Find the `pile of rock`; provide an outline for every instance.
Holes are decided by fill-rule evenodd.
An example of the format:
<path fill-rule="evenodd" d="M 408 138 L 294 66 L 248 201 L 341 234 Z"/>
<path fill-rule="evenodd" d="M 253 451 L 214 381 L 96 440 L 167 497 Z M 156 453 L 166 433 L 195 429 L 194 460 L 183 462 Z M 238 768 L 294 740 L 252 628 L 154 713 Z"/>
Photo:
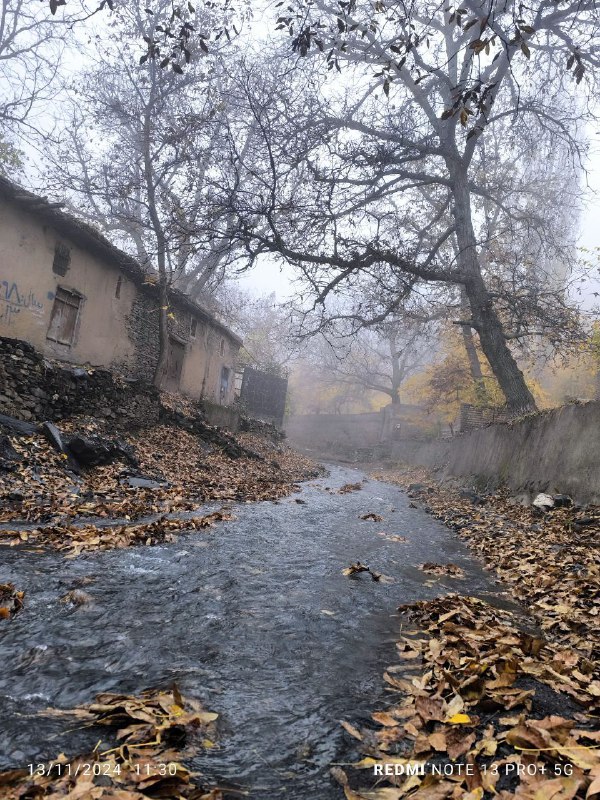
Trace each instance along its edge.
<path fill-rule="evenodd" d="M 29 344 L 23 341 L 0 337 L 0 413 L 23 420 L 38 421 L 47 419 L 60 420 L 79 414 L 86 414 L 112 420 L 114 424 L 126 428 L 149 425 L 159 421 L 160 397 L 156 388 L 149 384 L 121 379 L 105 369 L 76 367 L 72 365 L 49 362 Z"/>

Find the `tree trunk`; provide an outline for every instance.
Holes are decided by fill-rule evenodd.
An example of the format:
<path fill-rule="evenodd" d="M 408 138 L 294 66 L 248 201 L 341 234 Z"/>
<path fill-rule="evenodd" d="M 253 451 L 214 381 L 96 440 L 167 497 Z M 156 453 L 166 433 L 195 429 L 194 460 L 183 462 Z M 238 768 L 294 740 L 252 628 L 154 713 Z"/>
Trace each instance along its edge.
<path fill-rule="evenodd" d="M 392 370 L 392 380 L 391 399 L 393 407 L 397 408 L 401 405 L 400 392 L 403 376 L 399 361 L 399 356 L 397 350 L 396 336 L 390 335 L 388 339 L 388 344 L 391 356 Z"/>
<path fill-rule="evenodd" d="M 168 322 L 168 312 L 169 302 L 168 285 L 165 272 L 165 276 L 159 275 L 159 353 L 154 373 L 153 380 L 155 386 L 160 387 L 167 370 L 169 333 Z"/>
<path fill-rule="evenodd" d="M 463 276 L 465 290 L 469 303 L 473 325 L 478 332 L 482 348 L 485 355 L 505 397 L 509 409 L 516 412 L 536 411 L 535 401 L 515 360 L 507 344 L 501 322 L 494 308 L 493 303 L 482 276 L 477 254 L 477 245 L 471 219 L 470 195 L 466 175 L 462 170 L 458 170 L 453 163 L 451 169 L 453 179 L 454 213 L 456 224 L 456 234 L 459 251 L 458 256 L 458 265 Z"/>
<path fill-rule="evenodd" d="M 463 341 L 469 364 L 471 377 L 474 383 L 476 397 L 479 404 L 484 405 L 488 404 L 488 396 L 483 376 L 482 370 L 473 335 L 472 328 L 466 325 L 462 325 L 461 330 Z M 461 287 L 461 308 L 464 313 L 469 313 L 469 302 L 464 287 Z"/>
<path fill-rule="evenodd" d="M 151 128 L 154 92 L 155 68 L 153 66 L 152 77 L 152 91 L 145 108 L 143 123 L 143 133 L 144 177 L 149 215 L 155 237 L 158 273 L 159 301 L 158 317 L 159 321 L 159 353 L 153 376 L 155 386 L 159 387 L 166 373 L 168 358 L 169 331 L 168 322 L 169 294 L 169 281 L 167 273 L 167 243 L 157 206 L 156 195 L 156 181 L 153 167 L 151 147 Z"/>

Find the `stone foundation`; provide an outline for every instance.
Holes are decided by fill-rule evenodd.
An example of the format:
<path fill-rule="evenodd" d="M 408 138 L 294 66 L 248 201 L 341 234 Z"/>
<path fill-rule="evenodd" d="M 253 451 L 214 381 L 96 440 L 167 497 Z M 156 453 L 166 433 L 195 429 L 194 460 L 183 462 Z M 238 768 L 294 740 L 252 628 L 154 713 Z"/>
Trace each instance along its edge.
<path fill-rule="evenodd" d="M 77 367 L 49 362 L 29 344 L 20 340 L 0 337 L 0 413 L 26 421 L 60 420 L 78 414 L 91 415 L 113 421 L 115 426 L 124 428 L 143 427 L 158 422 L 160 409 L 160 397 L 156 388 L 147 383 L 122 379 L 107 370 L 95 368 Z"/>

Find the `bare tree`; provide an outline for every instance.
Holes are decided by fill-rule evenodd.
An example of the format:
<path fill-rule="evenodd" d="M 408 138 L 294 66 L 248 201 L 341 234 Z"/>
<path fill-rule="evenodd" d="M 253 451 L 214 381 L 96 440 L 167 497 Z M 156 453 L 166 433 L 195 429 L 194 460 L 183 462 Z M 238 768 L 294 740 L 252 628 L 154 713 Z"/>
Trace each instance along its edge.
<path fill-rule="evenodd" d="M 11 136 L 17 135 L 22 138 L 39 132 L 36 114 L 53 96 L 57 88 L 56 79 L 65 45 L 70 17 L 50 19 L 41 5 L 24 0 L 3 0 L 0 9 L 0 142 L 5 149 L 11 144 Z"/>
<path fill-rule="evenodd" d="M 330 382 L 345 384 L 356 389 L 357 387 L 382 394 L 388 397 L 392 406 L 398 408 L 401 404 L 401 389 L 405 381 L 419 370 L 427 361 L 426 344 L 432 333 L 427 324 L 407 319 L 395 318 L 376 328 L 364 329 L 352 337 L 347 352 L 342 352 L 330 344 L 329 353 L 326 364 Z"/>
<path fill-rule="evenodd" d="M 77 81 L 71 121 L 54 156 L 53 174 L 56 192 L 70 191 L 71 201 L 91 221 L 97 223 L 148 268 L 150 281 L 155 268 L 159 295 L 159 356 L 155 371 L 155 382 L 160 383 L 167 365 L 169 327 L 169 289 L 175 285 L 185 289 L 197 299 L 221 283 L 230 249 L 231 214 L 224 213 L 211 190 L 211 171 L 219 168 L 221 137 L 227 111 L 226 90 L 228 80 L 218 53 L 207 57 L 197 39 L 188 52 L 188 70 L 167 69 L 155 58 L 141 57 L 136 65 L 131 56 L 142 36 L 151 40 L 173 9 L 170 0 L 158 0 L 151 14 L 139 0 L 126 0 L 115 9 L 120 37 L 111 32 L 110 38 L 101 44 L 97 64 Z M 202 25 L 203 17 L 198 11 L 196 25 Z"/>
<path fill-rule="evenodd" d="M 520 332 L 507 329 L 496 290 L 489 281 L 495 270 L 493 259 L 484 260 L 489 243 L 478 235 L 478 203 L 485 197 L 505 222 L 515 221 L 521 213 L 514 194 L 495 196 L 478 170 L 478 156 L 491 128 L 511 120 L 516 155 L 524 122 L 542 157 L 559 139 L 575 160 L 582 155 L 581 139 L 573 120 L 575 107 L 564 66 L 574 69 L 575 78 L 593 92 L 598 43 L 596 3 L 542 3 L 527 11 L 514 3 L 471 2 L 457 11 L 425 2 L 413 3 L 409 15 L 403 2 L 373 3 L 354 1 L 341 5 L 317 0 L 279 22 L 292 28 L 294 48 L 302 55 L 323 48 L 332 69 L 345 67 L 344 79 L 322 79 L 314 62 L 305 67 L 320 88 L 291 107 L 261 98 L 253 105 L 264 139 L 264 165 L 254 193 L 261 202 L 237 204 L 244 234 L 255 257 L 266 251 L 276 252 L 300 268 L 321 307 L 332 293 L 355 290 L 362 284 L 381 287 L 380 302 L 368 310 L 370 323 L 394 311 L 408 293 L 424 283 L 437 282 L 464 288 L 469 315 L 460 322 L 475 331 L 510 408 L 522 411 L 536 406 L 509 344 Z M 407 210 L 424 189 L 434 194 L 440 214 L 423 218 L 418 232 L 404 227 Z M 307 166 L 305 192 L 291 194 L 289 175 L 301 158 Z M 265 235 L 256 231 L 257 217 L 266 220 L 270 228 Z"/>

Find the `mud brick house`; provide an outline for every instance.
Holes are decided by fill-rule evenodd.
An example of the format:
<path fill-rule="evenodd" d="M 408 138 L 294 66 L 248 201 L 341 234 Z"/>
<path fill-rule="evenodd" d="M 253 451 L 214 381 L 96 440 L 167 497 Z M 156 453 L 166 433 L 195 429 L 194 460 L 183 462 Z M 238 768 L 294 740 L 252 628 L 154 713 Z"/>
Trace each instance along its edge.
<path fill-rule="evenodd" d="M 48 358 L 84 365 L 109 368 L 130 377 L 152 380 L 158 357 L 158 295 L 148 271 L 92 227 L 53 204 L 0 176 L 0 336 L 27 341 Z M 170 334 L 168 367 L 162 378 L 162 388 L 224 405 L 234 401 L 234 363 L 242 341 L 208 312 L 180 292 L 173 290 L 170 296 Z"/>

